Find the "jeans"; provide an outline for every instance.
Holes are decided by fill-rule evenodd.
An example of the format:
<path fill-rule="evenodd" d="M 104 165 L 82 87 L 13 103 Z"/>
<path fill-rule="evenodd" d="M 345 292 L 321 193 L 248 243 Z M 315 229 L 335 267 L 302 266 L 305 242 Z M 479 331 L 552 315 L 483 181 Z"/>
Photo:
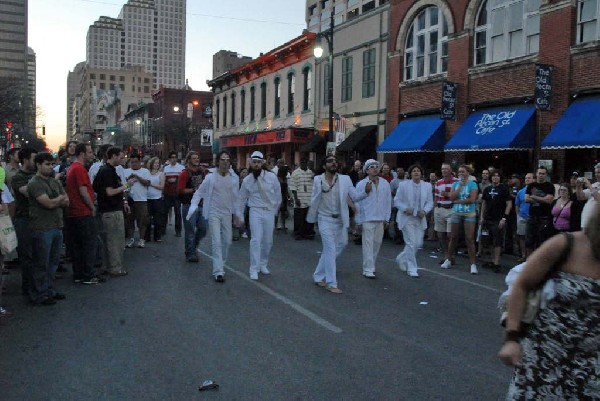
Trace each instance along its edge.
<path fill-rule="evenodd" d="M 202 207 L 199 207 L 192 215 L 189 220 L 184 220 L 184 227 L 185 233 L 184 237 L 185 247 L 185 253 L 186 259 L 196 255 L 196 250 L 201 240 L 206 236 L 207 230 L 207 222 L 202 215 Z M 183 216 L 187 216 L 190 204 L 181 204 L 181 212 Z"/>
<path fill-rule="evenodd" d="M 212 241 L 213 276 L 224 275 L 224 264 L 227 259 L 229 249 L 232 239 L 232 214 L 226 215 L 213 214 L 211 213 L 208 220 Z"/>
<path fill-rule="evenodd" d="M 171 209 L 174 208 L 175 214 L 175 230 L 176 234 L 180 234 L 182 230 L 182 221 L 181 204 L 177 196 L 170 196 L 164 195 L 165 211 L 165 222 L 168 215 Z"/>
<path fill-rule="evenodd" d="M 159 240 L 163 235 L 165 231 L 166 223 L 165 215 L 164 210 L 164 201 L 161 197 L 161 199 L 148 199 L 148 211 L 151 221 L 153 229 L 153 237 L 154 241 Z M 146 234 L 147 239 L 150 239 L 150 225 Z"/>
<path fill-rule="evenodd" d="M 54 275 L 60 261 L 60 257 L 63 238 L 62 228 L 55 228 L 44 231 L 34 231 L 32 235 L 32 248 L 34 257 L 33 272 L 34 283 L 31 293 L 31 300 L 35 303 L 40 303 L 49 298 L 53 298 L 55 294 L 54 287 Z"/>
<path fill-rule="evenodd" d="M 96 275 L 95 266 L 97 259 L 98 230 L 95 217 L 91 215 L 79 217 L 71 217 L 67 218 L 67 229 L 71 238 L 72 243 L 73 275 L 73 280 L 90 279 Z"/>
<path fill-rule="evenodd" d="M 32 233 L 29 229 L 29 217 L 16 217 L 14 224 L 18 241 L 17 252 L 19 259 L 19 263 L 22 270 L 22 291 L 23 295 L 31 295 L 31 291 L 33 287 L 33 261 L 32 238 Z"/>

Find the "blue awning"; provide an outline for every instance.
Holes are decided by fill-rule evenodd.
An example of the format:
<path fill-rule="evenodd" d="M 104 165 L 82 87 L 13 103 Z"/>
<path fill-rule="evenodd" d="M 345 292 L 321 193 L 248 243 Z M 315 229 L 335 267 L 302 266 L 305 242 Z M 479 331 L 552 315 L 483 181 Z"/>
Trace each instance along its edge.
<path fill-rule="evenodd" d="M 472 113 L 448 142 L 445 147 L 445 151 L 513 150 L 524 150 L 533 148 L 535 132 L 534 106 L 520 106 L 510 107 L 505 107 L 482 110 Z"/>
<path fill-rule="evenodd" d="M 386 153 L 427 152 L 442 152 L 445 141 L 445 121 L 441 119 L 438 114 L 434 116 L 429 116 L 409 118 L 400 122 L 392 132 L 377 149 L 377 152 Z"/>
<path fill-rule="evenodd" d="M 542 148 L 547 149 L 590 148 L 596 148 L 600 147 L 600 125 L 596 119 L 600 114 L 600 97 L 595 97 L 578 100 L 572 103 L 558 121 L 550 132 L 542 142 Z"/>

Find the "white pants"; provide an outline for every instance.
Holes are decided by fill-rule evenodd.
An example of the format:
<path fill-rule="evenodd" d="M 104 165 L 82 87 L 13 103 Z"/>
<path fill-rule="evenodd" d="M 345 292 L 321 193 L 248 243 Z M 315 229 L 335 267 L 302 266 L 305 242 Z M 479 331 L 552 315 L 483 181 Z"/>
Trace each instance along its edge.
<path fill-rule="evenodd" d="M 323 250 L 312 279 L 316 282 L 325 281 L 328 288 L 337 288 L 336 269 L 336 259 L 341 253 L 348 241 L 348 234 L 341 220 L 328 217 L 318 216 L 318 224 L 323 246 Z"/>
<path fill-rule="evenodd" d="M 262 269 L 267 268 L 268 260 L 273 241 L 273 234 L 275 217 L 272 211 L 265 209 L 251 207 L 249 215 L 251 232 L 250 251 L 250 273 L 254 272 L 258 273 Z"/>
<path fill-rule="evenodd" d="M 209 230 L 210 230 L 212 241 L 213 276 L 221 275 L 225 274 L 223 266 L 227 258 L 232 239 L 232 214 L 224 215 L 214 214 L 210 213 L 208 220 Z"/>
<path fill-rule="evenodd" d="M 364 222 L 362 225 L 362 243 L 363 265 L 363 273 L 375 273 L 375 264 L 382 242 L 384 231 L 384 222 Z"/>
<path fill-rule="evenodd" d="M 409 218 L 406 224 L 402 229 L 405 246 L 403 250 L 398 257 L 400 262 L 406 266 L 408 272 L 417 273 L 417 267 L 416 253 L 418 248 L 422 247 L 424 232 L 420 218 L 410 217 Z"/>

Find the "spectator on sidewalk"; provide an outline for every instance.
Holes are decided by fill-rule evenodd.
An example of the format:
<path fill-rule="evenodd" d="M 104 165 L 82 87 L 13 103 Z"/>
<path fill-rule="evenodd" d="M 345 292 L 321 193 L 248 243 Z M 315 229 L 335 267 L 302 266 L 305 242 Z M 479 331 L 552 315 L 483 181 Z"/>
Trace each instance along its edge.
<path fill-rule="evenodd" d="M 189 151 L 186 157 L 186 167 L 180 174 L 178 178 L 178 188 L 179 198 L 181 205 L 181 214 L 187 217 L 193 195 L 203 181 L 204 175 L 203 171 L 200 166 L 200 161 L 199 154 L 194 151 Z M 202 208 L 203 204 L 201 199 L 198 208 L 190 218 L 184 221 L 184 228 L 185 234 L 184 238 L 185 254 L 186 260 L 191 263 L 197 263 L 199 260 L 197 254 L 197 248 L 202 238 L 206 237 L 207 227 L 207 223 L 203 216 Z"/>
<path fill-rule="evenodd" d="M 527 223 L 529 216 L 529 203 L 525 202 L 525 195 L 528 185 L 534 181 L 534 173 L 526 173 L 524 182 L 525 186 L 519 190 L 515 199 L 515 209 L 517 217 L 517 223 L 516 234 L 518 238 L 520 251 L 521 251 L 519 262 L 524 262 L 528 256 L 526 245 L 526 239 Z"/>
<path fill-rule="evenodd" d="M 177 153 L 174 151 L 170 151 L 168 157 L 168 162 L 163 169 L 165 177 L 165 184 L 163 194 L 164 194 L 165 208 L 165 216 L 167 220 L 172 208 L 174 211 L 174 219 L 175 233 L 176 237 L 180 237 L 182 229 L 181 202 L 180 204 L 178 189 L 178 181 L 179 175 L 186 168 L 177 161 Z"/>
<path fill-rule="evenodd" d="M 494 251 L 492 266 L 495 273 L 500 273 L 501 269 L 500 262 L 507 225 L 507 221 L 512 207 L 512 202 L 510 195 L 509 188 L 501 182 L 500 170 L 495 169 L 491 177 L 491 184 L 485 188 L 482 198 L 480 223 L 482 227 L 482 232 L 486 231 L 492 243 Z"/>
<path fill-rule="evenodd" d="M 442 178 L 435 183 L 435 194 L 434 201 L 435 205 L 434 214 L 434 222 L 435 228 L 444 257 L 440 267 L 446 269 L 455 264 L 454 255 L 449 253 L 449 242 L 452 230 L 452 226 L 453 204 L 450 195 L 454 183 L 458 181 L 452 174 L 452 166 L 448 163 L 442 163 L 441 168 Z"/>
<path fill-rule="evenodd" d="M 600 201 L 600 163 L 595 165 L 594 170 L 595 182 L 591 183 L 587 178 L 582 178 L 583 184 L 582 189 L 578 189 L 578 199 L 586 201 L 581 214 L 581 226 L 582 230 L 585 230 L 588 221 L 595 207 Z"/>
<path fill-rule="evenodd" d="M 165 183 L 165 177 L 164 172 L 160 171 L 161 165 L 159 157 L 152 157 L 147 164 L 147 168 L 150 172 L 149 184 L 147 190 L 148 213 L 150 218 L 149 226 L 146 235 L 146 240 L 151 240 L 150 226 L 152 228 L 153 240 L 156 242 L 162 242 L 162 237 L 165 233 L 166 229 L 166 222 L 165 203 L 163 195 L 163 191 Z"/>
<path fill-rule="evenodd" d="M 137 248 L 145 248 L 146 229 L 147 231 L 149 223 L 148 202 L 148 188 L 150 184 L 150 171 L 142 166 L 140 154 L 136 151 L 132 151 L 129 156 L 129 168 L 125 169 L 125 175 L 128 182 L 133 182 L 128 194 L 128 200 L 131 211 L 126 218 L 126 235 L 129 239 L 125 246 L 132 249 L 135 245 L 134 233 L 136 225 L 138 230 L 138 239 Z"/>
<path fill-rule="evenodd" d="M 310 239 L 314 239 L 315 233 L 313 224 L 307 222 L 306 219 L 310 202 L 314 177 L 314 173 L 307 168 L 307 159 L 301 159 L 299 168 L 292 173 L 290 183 L 290 190 L 294 198 L 294 236 L 296 240 Z"/>
<path fill-rule="evenodd" d="M 552 207 L 551 205 L 554 198 L 555 189 L 553 184 L 547 180 L 547 169 L 541 165 L 536 172 L 536 180 L 527 186 L 525 197 L 525 202 L 530 203 L 529 213 L 529 217 L 527 225 L 526 244 L 529 254 L 553 234 L 552 220 L 551 211 Z"/>

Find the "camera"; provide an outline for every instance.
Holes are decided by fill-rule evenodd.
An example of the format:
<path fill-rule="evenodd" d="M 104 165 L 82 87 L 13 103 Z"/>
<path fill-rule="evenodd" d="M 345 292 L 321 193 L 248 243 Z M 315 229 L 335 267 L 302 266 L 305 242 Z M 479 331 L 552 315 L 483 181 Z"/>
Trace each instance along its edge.
<path fill-rule="evenodd" d="M 585 181 L 584 177 L 579 177 L 576 182 L 579 183 L 584 183 Z"/>

